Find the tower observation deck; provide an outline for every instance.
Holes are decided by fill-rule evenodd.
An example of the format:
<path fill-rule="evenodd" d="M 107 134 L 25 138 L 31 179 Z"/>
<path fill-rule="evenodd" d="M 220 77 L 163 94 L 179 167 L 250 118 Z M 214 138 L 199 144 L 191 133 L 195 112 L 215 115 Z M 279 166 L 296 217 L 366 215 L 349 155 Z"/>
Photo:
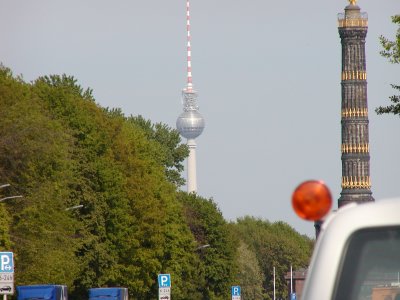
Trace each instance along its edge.
<path fill-rule="evenodd" d="M 341 93 L 341 156 L 342 164 L 341 195 L 338 201 L 339 207 L 351 202 L 365 202 L 374 201 L 371 190 L 369 143 L 369 128 L 367 94 L 367 80 L 365 46 L 365 39 L 367 34 L 368 18 L 366 13 L 360 12 L 360 7 L 356 4 L 356 0 L 350 0 L 350 4 L 345 7 L 345 12 L 338 15 L 338 27 L 342 48 Z"/>
<path fill-rule="evenodd" d="M 187 37 L 187 86 L 182 90 L 183 111 L 177 119 L 176 124 L 178 130 L 183 137 L 187 139 L 187 144 L 189 148 L 189 156 L 187 160 L 187 189 L 188 193 L 197 192 L 196 158 L 196 144 L 195 139 L 203 132 L 205 125 L 204 119 L 198 110 L 197 99 L 198 94 L 193 88 L 192 80 L 191 53 L 190 15 L 190 7 L 189 0 L 187 0 L 186 3 Z"/>

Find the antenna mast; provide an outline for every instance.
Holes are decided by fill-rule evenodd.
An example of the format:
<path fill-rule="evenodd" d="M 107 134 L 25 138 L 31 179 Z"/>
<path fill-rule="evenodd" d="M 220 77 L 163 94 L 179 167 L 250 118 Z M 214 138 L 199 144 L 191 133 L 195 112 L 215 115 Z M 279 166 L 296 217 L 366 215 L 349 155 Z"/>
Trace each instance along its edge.
<path fill-rule="evenodd" d="M 186 3 L 186 13 L 187 33 L 187 86 L 186 91 L 191 93 L 193 85 L 192 82 L 191 63 L 191 43 L 190 24 L 190 5 L 189 0 L 187 0 Z"/>
<path fill-rule="evenodd" d="M 187 83 L 186 87 L 182 91 L 184 111 L 198 111 L 199 108 L 197 104 L 197 92 L 193 89 L 192 76 L 191 53 L 191 43 L 190 20 L 190 5 L 189 0 L 186 0 L 186 18 L 187 40 Z"/>

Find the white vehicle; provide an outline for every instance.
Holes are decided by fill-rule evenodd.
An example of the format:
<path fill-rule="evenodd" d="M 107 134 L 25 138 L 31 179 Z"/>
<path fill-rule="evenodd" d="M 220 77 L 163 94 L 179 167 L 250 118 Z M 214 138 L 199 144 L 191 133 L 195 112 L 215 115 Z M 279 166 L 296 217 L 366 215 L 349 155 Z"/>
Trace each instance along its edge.
<path fill-rule="evenodd" d="M 327 299 L 342 300 L 400 300 L 400 198 L 396 198 L 361 204 L 349 204 L 330 214 L 324 220 L 314 250 L 301 298 L 305 300 L 323 300 Z"/>

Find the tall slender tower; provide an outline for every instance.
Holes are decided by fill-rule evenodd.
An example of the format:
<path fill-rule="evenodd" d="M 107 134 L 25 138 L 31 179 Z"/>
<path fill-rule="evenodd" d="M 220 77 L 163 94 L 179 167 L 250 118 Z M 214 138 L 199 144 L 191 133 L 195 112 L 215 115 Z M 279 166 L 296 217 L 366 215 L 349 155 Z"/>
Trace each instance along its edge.
<path fill-rule="evenodd" d="M 356 0 L 349 0 L 350 4 L 345 7 L 345 12 L 338 15 L 338 28 L 342 46 L 341 97 L 341 154 L 342 166 L 341 195 L 338 201 L 339 207 L 351 202 L 365 202 L 374 201 L 371 190 L 370 169 L 369 140 L 369 127 L 367 97 L 367 81 L 365 47 L 365 39 L 367 34 L 368 18 L 366 13 L 360 12 L 360 7 L 356 4 Z"/>
<path fill-rule="evenodd" d="M 189 156 L 187 160 L 187 189 L 188 193 L 197 192 L 196 161 L 196 146 L 195 138 L 201 134 L 205 126 L 205 122 L 204 119 L 198 110 L 197 99 L 197 93 L 193 88 L 192 80 L 191 51 L 190 17 L 190 7 L 189 0 L 187 0 L 186 3 L 187 52 L 187 86 L 182 90 L 183 112 L 177 119 L 176 124 L 178 130 L 183 137 L 187 139 L 187 144 L 189 148 Z"/>

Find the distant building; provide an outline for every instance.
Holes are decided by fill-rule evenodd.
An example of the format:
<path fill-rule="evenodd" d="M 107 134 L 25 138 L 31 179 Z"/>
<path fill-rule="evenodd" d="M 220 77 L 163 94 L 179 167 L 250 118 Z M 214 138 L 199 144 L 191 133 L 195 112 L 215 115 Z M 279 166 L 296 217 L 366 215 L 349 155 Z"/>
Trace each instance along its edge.
<path fill-rule="evenodd" d="M 372 293 L 371 300 L 400 300 L 400 287 L 399 285 L 395 286 L 389 286 L 375 287 L 372 289 Z"/>
<path fill-rule="evenodd" d="M 287 285 L 288 291 L 288 295 L 290 295 L 291 291 L 292 288 L 294 293 L 296 294 L 296 300 L 300 300 L 302 299 L 301 295 L 303 290 L 306 277 L 307 273 L 307 269 L 300 269 L 296 271 L 293 271 L 292 275 L 290 272 L 286 273 L 285 278 Z"/>

